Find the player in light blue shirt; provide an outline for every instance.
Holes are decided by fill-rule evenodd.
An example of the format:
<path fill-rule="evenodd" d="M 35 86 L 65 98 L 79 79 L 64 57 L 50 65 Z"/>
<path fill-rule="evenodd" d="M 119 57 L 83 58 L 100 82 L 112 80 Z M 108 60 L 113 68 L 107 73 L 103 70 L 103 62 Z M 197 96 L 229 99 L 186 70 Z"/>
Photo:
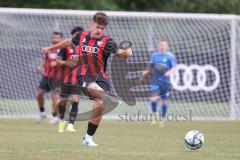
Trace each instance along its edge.
<path fill-rule="evenodd" d="M 151 103 L 151 109 L 154 114 L 157 115 L 157 104 L 160 99 L 161 107 L 161 117 L 163 120 L 166 116 L 168 108 L 168 100 L 170 97 L 170 91 L 172 90 L 172 86 L 170 80 L 170 76 L 174 73 L 176 65 L 176 59 L 173 53 L 168 50 L 169 46 L 168 41 L 165 39 L 161 39 L 158 46 L 158 51 L 153 52 L 150 59 L 151 60 L 149 68 L 145 70 L 141 78 L 140 77 L 140 81 L 143 81 L 148 74 L 151 74 L 151 83 L 150 87 L 151 93 L 150 99 Z M 155 119 L 154 121 L 153 119 L 152 123 L 156 123 Z"/>

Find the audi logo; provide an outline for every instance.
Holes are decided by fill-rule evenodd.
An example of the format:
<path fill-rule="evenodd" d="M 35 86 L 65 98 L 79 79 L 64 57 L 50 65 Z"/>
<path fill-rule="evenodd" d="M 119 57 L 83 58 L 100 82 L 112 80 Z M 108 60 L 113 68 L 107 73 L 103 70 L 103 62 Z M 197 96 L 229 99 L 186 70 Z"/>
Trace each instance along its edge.
<path fill-rule="evenodd" d="M 184 64 L 179 64 L 176 66 L 176 70 L 175 72 L 170 78 L 172 84 L 175 89 L 181 91 L 188 90 L 196 92 L 202 90 L 208 92 L 215 90 L 218 86 L 220 82 L 220 76 L 219 71 L 215 67 L 211 65 L 207 65 L 201 66 L 195 64 L 188 66 Z M 207 72 L 211 72 L 215 77 L 215 79 L 211 82 L 211 86 L 206 84 L 207 80 Z M 196 79 L 196 83 L 194 85 L 193 83 Z M 194 71 L 196 71 L 196 74 L 194 74 Z M 180 80 L 182 83 L 180 83 L 179 84 Z M 181 78 L 182 76 L 182 82 L 181 79 Z"/>
<path fill-rule="evenodd" d="M 98 53 L 99 50 L 98 47 L 94 47 L 85 45 L 82 46 L 82 51 L 84 51 L 88 53 Z"/>

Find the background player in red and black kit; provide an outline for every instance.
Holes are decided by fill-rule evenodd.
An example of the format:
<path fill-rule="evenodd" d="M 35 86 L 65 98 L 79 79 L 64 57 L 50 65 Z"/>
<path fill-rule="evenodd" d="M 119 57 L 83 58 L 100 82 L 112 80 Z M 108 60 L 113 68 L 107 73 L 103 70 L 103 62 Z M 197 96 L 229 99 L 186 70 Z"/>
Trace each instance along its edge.
<path fill-rule="evenodd" d="M 40 113 L 37 119 L 37 122 L 40 123 L 46 116 L 44 105 L 44 94 L 51 91 L 51 93 L 52 101 L 53 101 L 52 105 L 52 109 L 53 111 L 52 116 L 49 117 L 49 121 L 52 125 L 53 124 L 57 123 L 58 120 L 57 115 L 57 108 L 58 98 L 57 94 L 53 91 L 52 92 L 51 89 L 48 83 L 48 81 L 57 64 L 56 61 L 58 50 L 56 49 L 52 49 L 45 53 L 45 58 L 42 62 L 38 67 L 37 69 L 40 74 L 41 71 L 43 67 L 44 69 L 44 74 L 38 88 L 37 95 L 37 99 L 39 107 Z M 51 40 L 52 38 L 52 44 L 56 44 L 62 41 L 63 35 L 61 32 L 54 32 L 52 35 Z"/>
<path fill-rule="evenodd" d="M 66 91 L 65 94 L 62 88 L 62 92 L 60 95 L 61 98 L 59 103 L 58 108 L 60 115 L 60 120 L 58 126 L 58 132 L 62 133 L 63 132 L 64 132 L 66 121 L 64 121 L 64 117 L 66 108 L 66 106 L 69 96 L 71 96 L 71 104 L 72 104 L 70 113 L 70 117 L 69 122 L 66 129 L 67 132 L 75 132 L 75 130 L 73 126 L 76 119 L 78 113 L 78 109 L 79 99 L 80 99 L 79 95 L 72 95 Z M 73 68 L 73 64 L 71 64 L 71 61 L 69 61 L 73 55 L 76 55 L 76 50 L 78 50 L 78 46 L 69 46 L 69 47 L 62 49 L 59 51 L 57 60 L 57 64 L 63 68 L 59 68 L 63 73 L 63 83 L 66 84 L 72 83 L 70 79 L 71 79 L 71 72 L 76 68 Z M 78 33 L 83 31 L 84 30 L 83 27 L 81 27 L 77 26 L 79 27 L 75 27 L 71 30 L 71 34 L 73 37 L 77 35 Z"/>
<path fill-rule="evenodd" d="M 108 24 L 108 18 L 106 14 L 102 12 L 97 12 L 93 17 L 92 25 L 90 31 L 85 31 L 80 33 L 71 39 L 64 40 L 64 41 L 58 44 L 47 47 L 42 49 L 42 52 L 45 53 L 52 49 L 64 48 L 68 46 L 75 45 L 79 45 L 79 65 L 78 70 L 73 74 L 77 75 L 78 85 L 83 86 L 83 92 L 94 100 L 93 110 L 92 113 L 92 117 L 89 121 L 87 131 L 87 133 L 83 139 L 83 144 L 90 146 L 98 146 L 92 139 L 92 137 L 95 133 L 101 120 L 103 114 L 105 102 L 105 97 L 106 93 L 110 91 L 110 84 L 106 70 L 107 64 L 107 60 L 111 54 L 115 54 L 121 57 L 128 58 L 132 53 L 132 49 L 119 49 L 113 39 L 112 39 L 107 35 L 103 33 L 104 29 Z"/>

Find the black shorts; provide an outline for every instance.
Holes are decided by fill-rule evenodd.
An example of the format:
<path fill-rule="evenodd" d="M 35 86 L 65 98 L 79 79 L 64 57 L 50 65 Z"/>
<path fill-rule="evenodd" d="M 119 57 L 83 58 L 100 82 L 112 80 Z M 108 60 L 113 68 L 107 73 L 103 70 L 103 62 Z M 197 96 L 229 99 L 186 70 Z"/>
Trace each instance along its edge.
<path fill-rule="evenodd" d="M 60 93 L 60 97 L 65 97 L 67 98 L 72 95 L 82 95 L 82 91 L 81 91 L 80 87 L 76 86 L 72 84 L 62 84 Z"/>
<path fill-rule="evenodd" d="M 51 91 L 51 89 L 49 85 L 49 81 L 48 83 L 49 79 L 50 78 L 43 76 L 41 81 L 40 81 L 38 89 L 45 91 L 43 92 L 47 92 Z"/>
<path fill-rule="evenodd" d="M 97 76 L 99 77 L 91 76 L 80 76 L 76 79 L 78 80 L 78 85 L 84 87 L 93 82 L 97 83 L 104 91 L 109 92 L 110 92 L 111 87 L 110 82 L 109 80 L 103 77 Z M 84 90 L 83 93 L 85 94 L 87 93 L 84 93 Z"/>

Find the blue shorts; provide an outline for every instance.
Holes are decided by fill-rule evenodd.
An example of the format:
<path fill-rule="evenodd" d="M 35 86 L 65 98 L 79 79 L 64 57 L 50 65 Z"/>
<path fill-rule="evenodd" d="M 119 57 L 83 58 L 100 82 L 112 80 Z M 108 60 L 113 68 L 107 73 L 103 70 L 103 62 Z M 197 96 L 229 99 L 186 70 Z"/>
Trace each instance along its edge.
<path fill-rule="evenodd" d="M 170 92 L 172 89 L 172 85 L 170 83 L 162 81 L 159 80 L 159 81 L 152 82 L 150 86 L 150 90 L 152 95 L 156 95 L 162 97 L 160 98 L 165 100 L 170 98 Z"/>

